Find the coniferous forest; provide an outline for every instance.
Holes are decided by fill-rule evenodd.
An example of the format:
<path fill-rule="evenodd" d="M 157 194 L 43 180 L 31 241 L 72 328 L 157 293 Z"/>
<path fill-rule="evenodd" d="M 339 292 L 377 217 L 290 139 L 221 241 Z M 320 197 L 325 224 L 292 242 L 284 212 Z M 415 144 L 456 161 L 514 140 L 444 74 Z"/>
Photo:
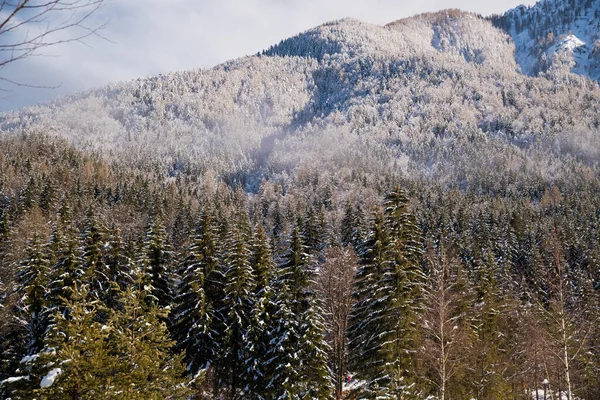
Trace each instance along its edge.
<path fill-rule="evenodd" d="M 597 274 L 600 226 L 598 179 L 591 177 L 557 184 L 525 187 L 521 195 L 452 190 L 383 176 L 372 197 L 332 202 L 336 190 L 312 180 L 300 190 L 285 192 L 282 186 L 265 181 L 256 195 L 207 178 L 199 186 L 183 180 L 169 181 L 78 151 L 61 140 L 34 134 L 4 136 L 0 147 L 2 312 L 2 397 L 11 399 L 54 398 L 196 398 L 217 399 L 368 398 L 529 399 L 546 378 L 553 392 L 589 400 L 600 396 L 600 374 Z"/>
<path fill-rule="evenodd" d="M 545 0 L 530 8 L 523 6 L 491 18 L 454 10 L 420 15 L 380 26 L 349 20 L 333 21 L 286 40 L 262 52 L 205 70 L 184 71 L 105 86 L 21 110 L 0 114 L 0 399 L 87 399 L 294 400 L 298 399 L 491 400 L 600 400 L 600 71 L 599 0 Z"/>

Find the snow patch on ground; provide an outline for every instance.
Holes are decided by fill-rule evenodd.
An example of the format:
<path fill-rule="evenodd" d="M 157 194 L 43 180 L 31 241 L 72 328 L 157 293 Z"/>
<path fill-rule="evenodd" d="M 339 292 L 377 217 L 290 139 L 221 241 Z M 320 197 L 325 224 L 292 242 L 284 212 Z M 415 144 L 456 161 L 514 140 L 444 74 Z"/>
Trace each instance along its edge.
<path fill-rule="evenodd" d="M 541 389 L 537 389 L 537 394 L 535 390 L 531 392 L 531 400 L 541 400 L 545 399 L 550 400 L 568 400 L 568 396 L 566 392 L 561 392 L 559 397 L 559 393 L 553 393 L 548 390 Z M 573 397 L 572 400 L 582 400 L 577 397 Z"/>
<path fill-rule="evenodd" d="M 551 58 L 555 53 L 560 52 L 569 51 L 573 52 L 577 49 L 585 45 L 585 43 L 576 36 L 571 34 L 565 37 L 549 48 L 548 53 L 548 58 Z"/>
<path fill-rule="evenodd" d="M 57 377 L 62 373 L 62 369 L 60 368 L 55 368 L 51 370 L 42 378 L 40 385 L 40 387 L 43 388 L 49 387 L 53 385 Z"/>

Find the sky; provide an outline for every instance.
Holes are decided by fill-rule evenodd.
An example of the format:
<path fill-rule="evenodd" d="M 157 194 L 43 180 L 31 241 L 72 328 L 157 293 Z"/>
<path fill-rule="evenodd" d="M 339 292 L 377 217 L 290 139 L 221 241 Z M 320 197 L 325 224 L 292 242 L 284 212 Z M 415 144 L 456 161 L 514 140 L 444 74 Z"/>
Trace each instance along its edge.
<path fill-rule="evenodd" d="M 256 53 L 284 39 L 328 21 L 348 17 L 371 23 L 382 25 L 414 14 L 451 8 L 457 8 L 486 15 L 503 12 L 520 4 L 532 5 L 536 1 L 510 0 L 420 0 L 416 1 L 396 0 L 106 0 L 104 5 L 87 24 L 94 26 L 107 25 L 101 32 L 104 38 L 94 37 L 86 39 L 84 43 L 78 42 L 58 45 L 45 50 L 41 56 L 31 57 L 9 64 L 0 70 L 0 76 L 31 85 L 54 88 L 32 88 L 8 85 L 1 86 L 0 110 L 10 110 L 44 101 L 54 97 L 99 86 L 112 82 L 127 80 L 181 70 L 211 67 L 228 60 Z"/>

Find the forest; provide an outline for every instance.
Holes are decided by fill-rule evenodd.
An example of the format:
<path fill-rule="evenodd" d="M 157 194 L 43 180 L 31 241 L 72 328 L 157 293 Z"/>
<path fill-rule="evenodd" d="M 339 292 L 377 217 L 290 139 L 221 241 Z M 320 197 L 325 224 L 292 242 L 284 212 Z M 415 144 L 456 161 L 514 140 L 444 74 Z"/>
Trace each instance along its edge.
<path fill-rule="evenodd" d="M 337 202 L 336 188 L 319 186 L 318 176 L 295 185 L 299 190 L 286 192 L 282 186 L 265 180 L 257 194 L 250 194 L 209 176 L 196 185 L 181 179 L 172 181 L 79 151 L 64 141 L 36 134 L 2 136 L 0 149 L 2 313 L 2 396 L 10 399 L 55 398 L 190 398 L 206 399 L 343 398 L 529 399 L 545 390 L 574 399 L 593 399 L 600 395 L 599 374 L 598 273 L 600 222 L 597 174 L 549 185 L 523 187 L 519 195 L 466 191 L 390 176 L 382 177 L 371 197 Z"/>
<path fill-rule="evenodd" d="M 0 115 L 0 399 L 253 399 L 592 400 L 600 398 L 600 89 L 596 78 L 598 53 L 592 45 L 576 54 L 559 46 L 568 35 L 597 40 L 598 0 L 546 0 L 531 8 L 520 7 L 490 19 L 456 10 L 424 14 L 379 26 L 348 19 L 331 22 L 288 39 L 264 51 L 208 69 L 177 72 L 102 87 Z M 558 56 L 552 62 L 540 63 L 552 48 Z M 587 69 L 572 66 L 587 56 Z"/>

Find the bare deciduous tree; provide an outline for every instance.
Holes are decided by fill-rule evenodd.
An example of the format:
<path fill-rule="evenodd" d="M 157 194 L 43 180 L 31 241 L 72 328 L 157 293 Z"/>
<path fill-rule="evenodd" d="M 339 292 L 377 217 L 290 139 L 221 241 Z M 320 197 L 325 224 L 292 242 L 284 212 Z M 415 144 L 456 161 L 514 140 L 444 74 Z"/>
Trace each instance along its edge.
<path fill-rule="evenodd" d="M 103 4 L 105 0 L 0 0 L 0 68 L 29 57 L 42 55 L 39 50 L 60 44 L 72 42 L 81 42 L 92 36 L 100 36 L 99 32 L 105 27 L 105 23 L 98 24 L 91 21 L 92 15 L 98 11 Z M 10 85 L 40 87 L 27 82 L 16 81 L 0 74 L 0 80 Z"/>
<path fill-rule="evenodd" d="M 466 292 L 466 279 L 457 261 L 442 249 L 439 255 L 429 248 L 427 259 L 430 271 L 425 292 L 425 312 L 423 316 L 424 340 L 422 355 L 433 371 L 433 382 L 437 389 L 439 399 L 444 400 L 449 398 L 448 384 L 457 372 L 463 361 L 461 351 L 466 345 L 467 332 L 465 324 L 464 303 L 470 297 Z"/>
<path fill-rule="evenodd" d="M 325 310 L 330 334 L 329 341 L 331 345 L 334 374 L 336 399 L 342 399 L 343 384 L 346 372 L 346 334 L 350 309 L 352 304 L 351 293 L 353 277 L 356 271 L 356 255 L 351 248 L 334 247 L 327 250 L 325 262 L 319 275 L 318 287 L 324 300 Z"/>

